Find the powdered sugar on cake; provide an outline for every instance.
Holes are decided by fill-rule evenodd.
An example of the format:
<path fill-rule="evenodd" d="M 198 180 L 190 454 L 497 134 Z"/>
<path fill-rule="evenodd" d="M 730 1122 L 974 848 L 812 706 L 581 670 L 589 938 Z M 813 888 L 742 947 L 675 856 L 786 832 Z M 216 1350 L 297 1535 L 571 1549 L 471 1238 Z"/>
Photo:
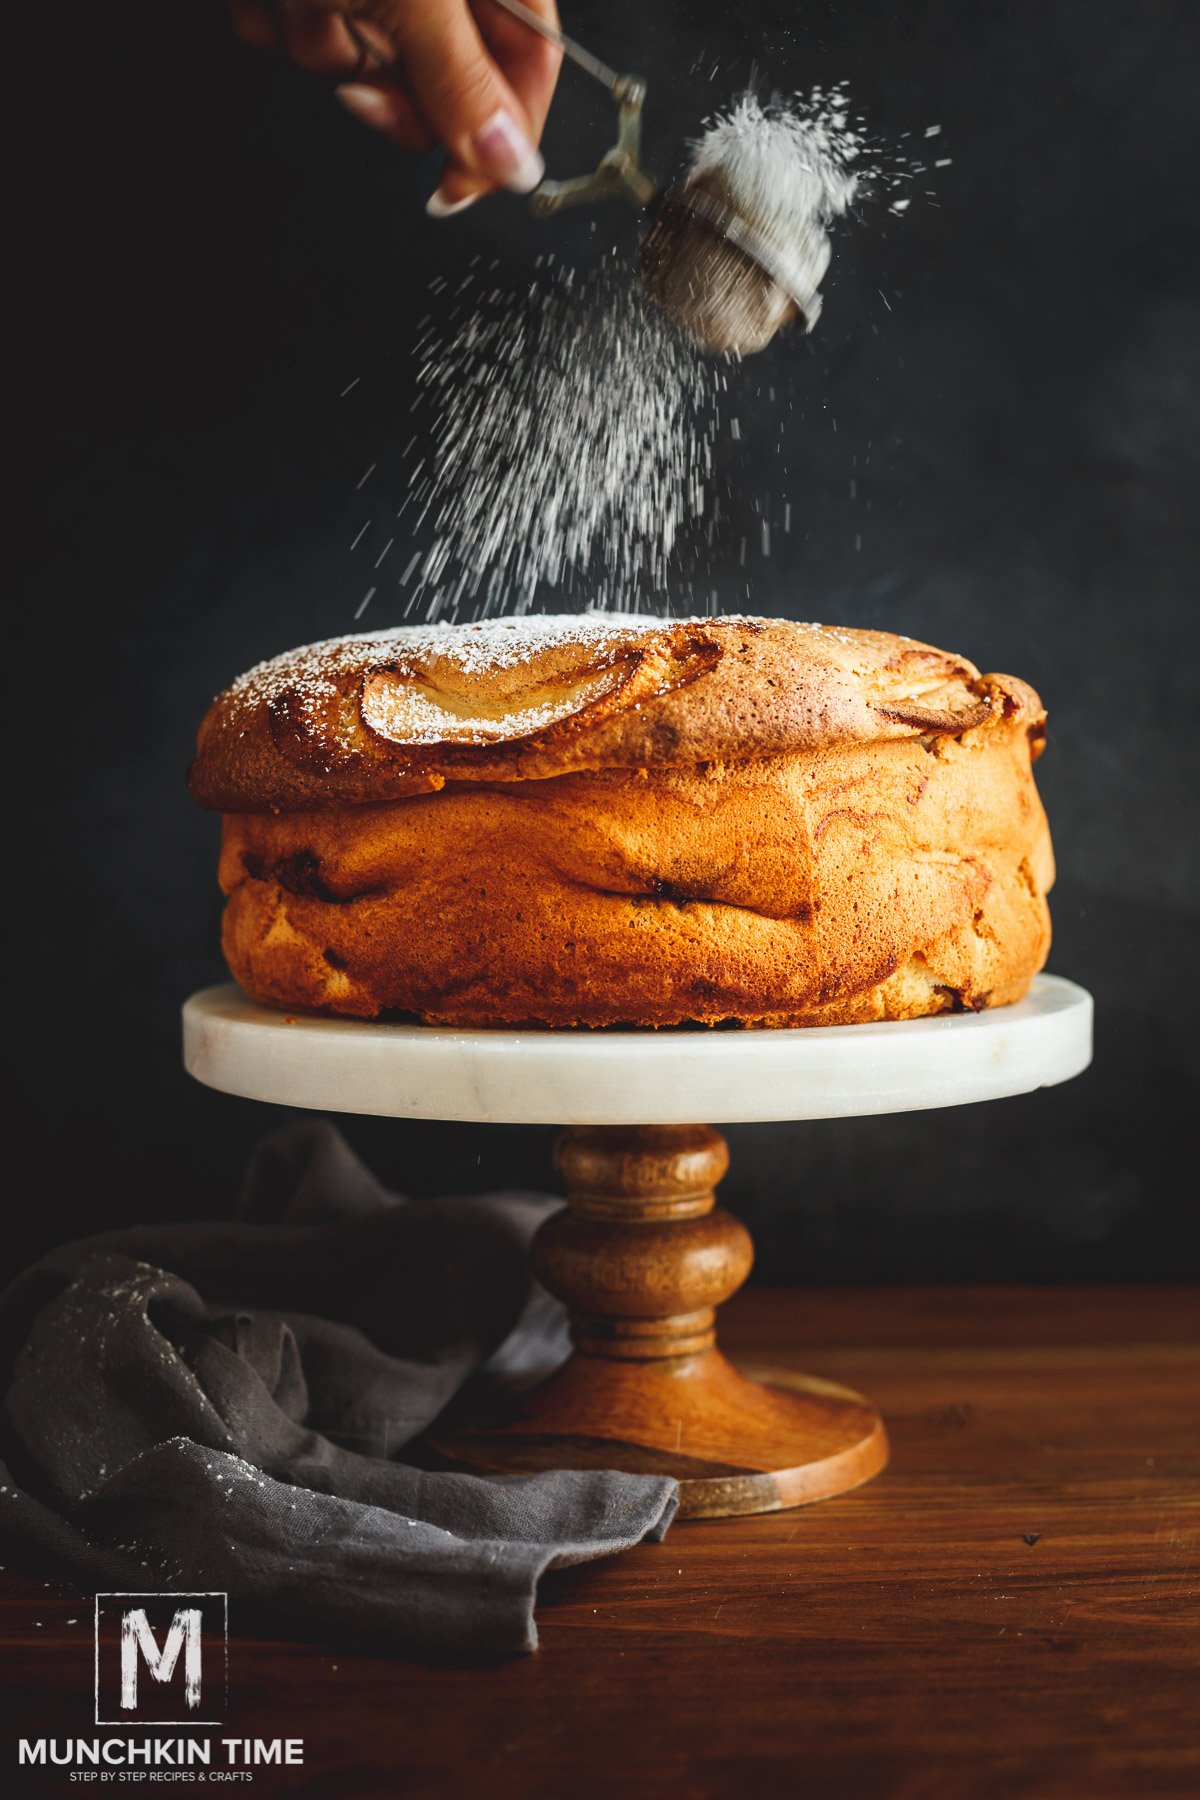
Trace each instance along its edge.
<path fill-rule="evenodd" d="M 313 698 L 333 692 L 340 678 L 362 667 L 371 648 L 379 650 L 378 666 L 390 661 L 429 663 L 449 657 L 463 675 L 483 679 L 501 670 L 518 667 L 547 649 L 572 645 L 596 649 L 631 634 L 659 631 L 676 622 L 655 616 L 614 613 L 574 615 L 532 615 L 498 618 L 463 624 L 441 623 L 396 627 L 336 637 L 276 656 L 255 666 L 232 684 L 229 692 L 250 705 L 268 702 L 285 692 L 312 693 Z"/>
<path fill-rule="evenodd" d="M 677 620 L 622 612 L 494 618 L 460 625 L 444 623 L 392 628 L 326 640 L 267 660 L 236 680 L 229 691 L 239 708 L 249 711 L 284 698 L 317 710 L 335 696 L 346 677 L 374 674 L 377 678 L 364 702 L 363 715 L 370 728 L 393 740 L 416 744 L 461 740 L 492 741 L 528 736 L 574 713 L 600 694 L 612 679 L 593 670 L 550 677 L 551 695 L 534 680 L 535 688 L 512 696 L 509 706 L 490 694 L 482 711 L 464 710 L 463 699 L 498 675 L 534 664 L 545 651 L 579 649 L 594 655 L 683 623 L 710 623 L 709 619 Z M 395 682 L 386 681 L 390 665 L 397 665 Z M 448 689 L 438 698 L 443 682 L 449 682 L 455 704 Z"/>
<path fill-rule="evenodd" d="M 441 623 L 390 628 L 324 640 L 265 661 L 238 678 L 228 691 L 238 708 L 249 711 L 286 697 L 317 708 L 336 695 L 348 676 L 384 672 L 393 664 L 405 679 L 386 722 L 384 702 L 376 701 L 377 727 L 390 736 L 400 734 L 399 694 L 404 693 L 403 737 L 412 743 L 443 740 L 454 718 L 451 712 L 415 690 L 412 679 L 442 674 L 469 687 L 535 662 L 546 651 L 577 649 L 595 654 L 618 648 L 624 643 L 684 625 L 705 627 L 770 623 L 743 615 L 691 615 L 683 619 L 614 611 L 496 618 L 461 624 Z M 515 696 L 511 712 L 494 714 L 495 735 L 518 736 L 541 729 L 585 703 L 583 672 L 576 680 L 565 677 L 572 697 L 558 695 L 539 706 L 522 705 L 522 696 Z M 814 623 L 795 626 L 851 651 L 857 647 L 857 634 Z"/>

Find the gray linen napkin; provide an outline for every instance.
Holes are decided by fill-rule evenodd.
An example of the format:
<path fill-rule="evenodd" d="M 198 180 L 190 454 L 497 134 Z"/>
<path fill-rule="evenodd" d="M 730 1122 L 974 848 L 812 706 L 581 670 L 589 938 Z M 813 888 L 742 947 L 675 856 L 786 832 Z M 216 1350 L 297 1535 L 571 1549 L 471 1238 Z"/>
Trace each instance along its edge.
<path fill-rule="evenodd" d="M 536 1648 L 533 1602 L 541 1573 L 662 1537 L 678 1504 L 673 1480 L 608 1471 L 555 1471 L 528 1477 L 487 1478 L 417 1469 L 399 1458 L 470 1377 L 510 1381 L 554 1366 L 567 1351 L 563 1310 L 529 1281 L 527 1242 L 553 1202 L 533 1194 L 408 1201 L 385 1192 L 330 1125 L 313 1121 L 274 1134 L 258 1148 L 235 1221 L 147 1225 L 62 1245 L 18 1278 L 0 1301 L 0 1365 L 5 1379 L 0 1524 L 123 1591 L 220 1589 L 322 1634 L 350 1631 L 404 1649 L 502 1655 Z"/>

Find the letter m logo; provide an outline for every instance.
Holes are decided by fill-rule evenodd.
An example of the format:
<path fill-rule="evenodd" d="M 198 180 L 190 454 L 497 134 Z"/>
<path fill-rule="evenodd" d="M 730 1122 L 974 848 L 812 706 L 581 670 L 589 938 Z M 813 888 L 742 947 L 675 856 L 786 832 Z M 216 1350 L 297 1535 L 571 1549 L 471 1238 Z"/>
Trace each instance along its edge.
<path fill-rule="evenodd" d="M 194 1712 L 199 1708 L 201 1697 L 201 1611 L 196 1608 L 179 1608 L 175 1612 L 161 1650 L 157 1643 L 143 1607 L 130 1607 L 125 1611 L 121 1626 L 121 1710 L 133 1712 L 137 1709 L 139 1659 L 143 1660 L 152 1679 L 165 1684 L 172 1679 L 182 1648 L 184 1652 L 184 1694 L 187 1708 Z"/>
<path fill-rule="evenodd" d="M 227 1598 L 225 1594 L 108 1594 L 96 1595 L 96 1724 L 219 1724 L 224 1722 L 227 1648 Z"/>

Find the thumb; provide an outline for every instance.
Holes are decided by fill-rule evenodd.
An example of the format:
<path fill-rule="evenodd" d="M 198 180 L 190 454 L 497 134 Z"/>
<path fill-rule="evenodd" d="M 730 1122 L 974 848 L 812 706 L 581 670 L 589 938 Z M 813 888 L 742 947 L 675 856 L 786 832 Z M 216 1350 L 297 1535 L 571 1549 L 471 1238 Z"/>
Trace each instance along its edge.
<path fill-rule="evenodd" d="M 452 174 L 464 179 L 459 184 L 481 192 L 499 185 L 520 193 L 532 192 L 542 178 L 545 163 L 536 148 L 526 110 L 490 53 L 465 0 L 363 0 L 355 9 L 385 31 L 403 66 L 404 84 L 434 136 L 447 148 Z"/>

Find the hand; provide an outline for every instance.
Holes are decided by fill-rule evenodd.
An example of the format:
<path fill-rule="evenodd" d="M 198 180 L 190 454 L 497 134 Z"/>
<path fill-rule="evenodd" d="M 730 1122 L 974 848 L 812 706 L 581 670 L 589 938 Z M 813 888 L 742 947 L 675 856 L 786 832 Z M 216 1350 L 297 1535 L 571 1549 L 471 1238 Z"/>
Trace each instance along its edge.
<path fill-rule="evenodd" d="M 281 52 L 305 70 L 340 78 L 337 94 L 353 115 L 405 149 L 425 149 L 441 142 L 448 155 L 441 183 L 426 205 L 432 217 L 446 217 L 502 186 L 526 194 L 540 182 L 545 167 L 537 148 L 558 75 L 560 52 L 492 0 L 230 0 L 235 31 L 245 42 L 264 50 Z M 557 25 L 556 0 L 525 0 L 532 10 Z"/>

